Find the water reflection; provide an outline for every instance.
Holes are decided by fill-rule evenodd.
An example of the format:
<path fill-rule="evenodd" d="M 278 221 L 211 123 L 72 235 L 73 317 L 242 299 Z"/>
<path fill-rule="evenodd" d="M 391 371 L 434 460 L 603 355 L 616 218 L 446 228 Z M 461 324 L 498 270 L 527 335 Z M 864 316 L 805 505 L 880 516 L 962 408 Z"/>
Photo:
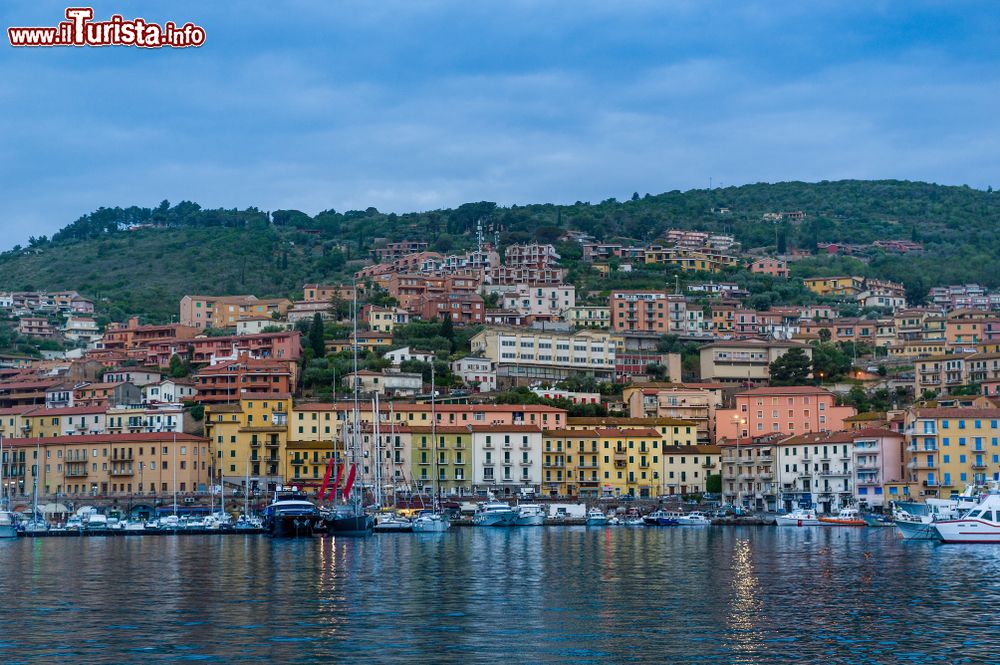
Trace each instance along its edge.
<path fill-rule="evenodd" d="M 0 662 L 172 662 L 193 659 L 258 662 L 390 662 L 743 663 L 997 662 L 991 619 L 1000 603 L 1000 549 L 901 544 L 888 530 L 812 529 L 593 529 L 564 527 L 510 530 L 456 529 L 446 534 L 387 534 L 365 539 L 270 540 L 258 537 L 181 537 L 47 539 L 0 542 L 5 637 L 0 637 Z"/>

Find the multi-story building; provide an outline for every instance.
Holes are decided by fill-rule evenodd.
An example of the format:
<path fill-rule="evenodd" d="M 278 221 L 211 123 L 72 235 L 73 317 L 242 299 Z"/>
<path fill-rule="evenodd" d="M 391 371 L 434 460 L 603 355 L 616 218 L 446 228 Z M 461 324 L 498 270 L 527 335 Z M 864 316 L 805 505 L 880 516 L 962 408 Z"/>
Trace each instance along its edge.
<path fill-rule="evenodd" d="M 18 321 L 17 331 L 19 335 L 41 338 L 50 338 L 55 337 L 57 330 L 51 326 L 48 319 L 43 317 L 23 317 Z"/>
<path fill-rule="evenodd" d="M 687 324 L 687 303 L 683 296 L 654 291 L 612 291 L 609 302 L 612 330 L 621 331 L 651 332 L 659 334 L 665 334 L 673 332 L 686 332 Z"/>
<path fill-rule="evenodd" d="M 540 380 L 559 380 L 572 375 L 589 375 L 600 379 L 611 380 L 614 376 L 616 342 L 609 333 L 595 330 L 583 330 L 572 333 L 534 329 L 487 327 L 471 339 L 471 351 L 495 362 L 499 383 L 528 383 Z"/>
<path fill-rule="evenodd" d="M 774 511 L 778 503 L 778 484 L 775 479 L 774 460 L 775 443 L 784 437 L 778 433 L 764 436 L 748 437 L 741 439 L 719 439 L 721 454 L 720 464 L 722 487 L 722 498 L 724 502 L 744 509 L 765 510 Z"/>
<path fill-rule="evenodd" d="M 103 414 L 107 432 L 114 433 L 184 432 L 185 414 L 183 407 L 170 404 L 151 405 L 145 404 L 134 404 L 125 406 L 108 408 Z"/>
<path fill-rule="evenodd" d="M 834 394 L 822 388 L 811 386 L 757 387 L 734 396 L 735 407 L 731 409 L 716 409 L 715 433 L 718 439 L 728 439 L 758 437 L 779 433 L 794 435 L 811 432 L 834 431 L 843 429 L 844 419 L 855 415 L 856 410 L 849 406 L 836 406 L 836 398 Z"/>
<path fill-rule="evenodd" d="M 476 277 L 464 275 L 428 275 L 417 273 L 391 273 L 376 281 L 398 302 L 400 307 L 413 312 L 421 300 L 435 296 L 448 294 L 463 295 L 474 295 L 480 286 L 480 280 Z"/>
<path fill-rule="evenodd" d="M 360 391 L 368 395 L 373 394 L 401 397 L 406 396 L 413 396 L 421 392 L 423 388 L 423 375 L 419 373 L 402 372 L 398 370 L 387 369 L 379 372 L 367 370 L 359 370 L 343 376 L 345 385 L 352 388 L 356 383 Z"/>
<path fill-rule="evenodd" d="M 852 297 L 863 291 L 864 287 L 864 278 L 859 276 L 836 276 L 830 277 L 804 278 L 803 282 L 807 289 L 821 296 L 829 296 L 833 297 L 842 296 Z"/>
<path fill-rule="evenodd" d="M 956 388 L 963 386 L 967 383 L 968 375 L 966 364 L 966 356 L 957 354 L 946 354 L 919 358 L 914 361 L 914 393 L 918 398 L 926 392 L 933 392 L 939 394 L 947 394 Z"/>
<path fill-rule="evenodd" d="M 410 311 L 418 315 L 425 320 L 450 318 L 455 325 L 478 325 L 484 323 L 485 307 L 483 298 L 475 293 L 438 293 L 422 296 L 410 305 Z"/>
<path fill-rule="evenodd" d="M 997 442 L 1000 437 L 1000 408 L 938 408 L 912 408 L 905 413 L 904 422 L 907 447 L 904 458 L 906 475 L 905 482 L 911 496 L 945 496 L 962 491 L 969 484 L 985 485 L 987 480 L 1000 478 L 1000 449 Z"/>
<path fill-rule="evenodd" d="M 525 245 L 514 245 L 507 248 L 505 252 L 505 265 L 511 268 L 549 268 L 557 264 L 560 258 L 553 245 L 549 244 L 527 244 Z"/>
<path fill-rule="evenodd" d="M 53 438 L 63 436 L 97 434 L 108 432 L 105 412 L 107 408 L 105 405 L 77 405 L 77 406 L 58 408 L 40 408 L 22 413 L 20 432 L 10 433 L 15 437 L 32 437 Z"/>
<path fill-rule="evenodd" d="M 94 497 L 133 497 L 137 502 L 173 496 L 175 490 L 180 496 L 205 492 L 213 472 L 213 461 L 208 440 L 194 435 L 158 432 L 152 433 L 95 434 L 10 440 L 6 442 L 3 454 L 4 493 L 11 498 L 16 510 L 19 503 L 25 506 L 37 482 L 39 496 L 47 498 L 58 495 L 61 500 Z"/>
<path fill-rule="evenodd" d="M 236 336 L 207 337 L 188 340 L 189 360 L 194 363 L 210 363 L 214 361 L 223 361 L 236 360 L 245 355 L 251 359 L 269 359 L 289 361 L 298 361 L 301 356 L 301 334 L 297 331 L 283 332 Z M 156 364 L 160 364 L 162 358 L 158 358 Z"/>
<path fill-rule="evenodd" d="M 196 398 L 201 404 L 238 402 L 244 395 L 286 394 L 292 392 L 295 385 L 294 372 L 294 363 L 273 359 L 255 359 L 241 355 L 238 359 L 205 367 L 199 370 L 195 376 Z"/>
<path fill-rule="evenodd" d="M 397 307 L 389 307 L 365 306 L 362 317 L 366 319 L 369 329 L 376 332 L 381 332 L 392 334 L 396 325 L 404 325 L 410 322 L 410 315 L 408 311 Z"/>
<path fill-rule="evenodd" d="M 564 321 L 577 328 L 597 328 L 606 329 L 610 327 L 610 308 L 605 306 L 592 306 L 578 305 L 570 308 L 563 311 L 562 318 Z"/>
<path fill-rule="evenodd" d="M 378 247 L 371 250 L 371 254 L 376 261 L 381 263 L 386 262 L 393 261 L 407 255 L 423 251 L 427 249 L 429 243 L 425 241 L 420 241 L 409 240 L 405 241 L 389 243 L 382 247 Z"/>
<path fill-rule="evenodd" d="M 467 356 L 451 363 L 452 372 L 461 379 L 467 385 L 477 392 L 490 392 L 496 389 L 497 379 L 495 364 L 490 359 L 471 356 Z"/>
<path fill-rule="evenodd" d="M 263 488 L 283 482 L 288 470 L 282 462 L 286 445 L 299 420 L 292 413 L 291 397 L 288 393 L 254 396 L 244 396 L 229 404 L 210 404 L 206 406 L 204 420 L 205 436 L 211 441 L 218 460 L 217 466 L 226 485 L 245 488 L 250 483 L 250 489 Z"/>
<path fill-rule="evenodd" d="M 726 252 L 712 249 L 693 250 L 684 248 L 651 246 L 644 251 L 644 263 L 649 264 L 669 264 L 677 266 L 682 271 L 710 272 L 715 273 L 721 272 L 724 268 L 737 266 L 739 262 L 737 257 Z"/>
<path fill-rule="evenodd" d="M 315 283 L 306 283 L 303 288 L 303 301 L 312 303 L 319 302 L 328 303 L 336 299 L 351 302 L 355 296 L 355 291 L 353 286 L 349 285 L 327 285 Z"/>
<path fill-rule="evenodd" d="M 284 316 L 291 304 L 288 299 L 258 299 L 255 295 L 217 296 L 185 295 L 180 302 L 180 324 L 200 329 L 209 328 L 231 328 L 241 319 L 263 315 L 270 316 Z"/>
<path fill-rule="evenodd" d="M 139 387 L 129 382 L 100 382 L 92 383 L 86 382 L 76 385 L 73 390 L 73 404 L 79 406 L 115 406 L 140 403 L 142 398 L 142 392 Z"/>
<path fill-rule="evenodd" d="M 812 351 L 810 346 L 793 342 L 746 339 L 742 340 L 719 341 L 701 347 L 700 354 L 701 381 L 708 382 L 751 384 L 770 381 L 770 364 L 791 349 L 800 349 L 811 359 Z"/>
<path fill-rule="evenodd" d="M 486 292 L 497 292 L 501 294 L 502 298 L 501 306 L 506 310 L 515 312 L 526 317 L 530 316 L 535 320 L 554 320 L 560 318 L 565 311 L 575 306 L 575 287 L 571 285 L 560 284 L 556 285 L 537 285 L 519 284 L 512 287 L 487 287 Z"/>
<path fill-rule="evenodd" d="M 858 432 L 850 431 L 805 433 L 784 439 L 775 446 L 778 455 L 774 467 L 780 494 L 779 506 L 787 510 L 802 506 L 814 505 L 819 513 L 830 513 L 856 502 L 856 489 L 854 482 L 857 473 L 854 461 L 863 458 L 855 456 L 854 438 Z"/>
<path fill-rule="evenodd" d="M 698 443 L 707 444 L 715 440 L 715 411 L 723 406 L 723 386 L 719 384 L 686 384 L 680 383 L 664 384 L 648 383 L 627 385 L 623 390 L 623 399 L 631 418 L 671 418 L 697 423 Z"/>
<path fill-rule="evenodd" d="M 765 274 L 780 278 L 788 278 L 789 272 L 787 262 L 783 260 L 767 257 L 762 257 L 750 263 L 749 268 L 751 273 Z"/>
<path fill-rule="evenodd" d="M 855 499 L 859 505 L 881 511 L 888 507 L 884 489 L 889 483 L 898 483 L 904 479 L 903 466 L 903 446 L 904 438 L 902 434 L 885 428 L 866 428 L 852 431 L 854 449 L 854 477 Z"/>

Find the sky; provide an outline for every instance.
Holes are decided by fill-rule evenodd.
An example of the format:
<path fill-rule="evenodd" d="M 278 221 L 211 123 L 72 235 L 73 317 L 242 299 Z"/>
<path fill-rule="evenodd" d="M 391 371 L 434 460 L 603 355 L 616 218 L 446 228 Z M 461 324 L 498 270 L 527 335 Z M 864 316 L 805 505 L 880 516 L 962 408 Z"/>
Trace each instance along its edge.
<path fill-rule="evenodd" d="M 1000 185 L 1000 23 L 994 2 L 803 2 L 436 0 L 291 0 L 94 2 L 97 20 L 115 13 L 159 23 L 192 21 L 206 29 L 207 41 L 198 49 L 76 48 L 11 48 L 4 33 L 0 55 L 0 250 L 48 234 L 95 208 L 193 200 L 205 207 L 291 208 L 312 214 L 328 209 L 424 210 L 489 199 L 503 205 L 543 202 L 568 203 L 667 191 L 775 181 L 895 178 L 984 187 Z M 1 26 L 50 26 L 62 19 L 66 5 L 40 0 L 2 0 Z"/>

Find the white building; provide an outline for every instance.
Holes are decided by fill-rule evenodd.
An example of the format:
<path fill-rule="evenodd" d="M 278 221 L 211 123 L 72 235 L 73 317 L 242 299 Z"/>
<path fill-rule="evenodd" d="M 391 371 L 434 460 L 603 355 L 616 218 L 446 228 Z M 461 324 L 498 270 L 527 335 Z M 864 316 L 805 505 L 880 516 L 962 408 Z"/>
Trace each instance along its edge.
<path fill-rule="evenodd" d="M 408 346 L 383 353 L 382 357 L 390 361 L 393 366 L 398 367 L 402 362 L 414 360 L 430 363 L 436 358 L 434 352 L 414 349 Z"/>
<path fill-rule="evenodd" d="M 601 393 L 575 392 L 554 388 L 534 386 L 528 389 L 534 394 L 545 399 L 564 399 L 569 401 L 574 404 L 601 404 Z"/>
<path fill-rule="evenodd" d="M 521 488 L 531 488 L 536 494 L 540 494 L 542 475 L 542 431 L 538 426 L 526 425 L 497 425 L 493 426 L 472 426 L 472 437 L 471 457 L 473 491 L 479 493 L 492 492 L 498 496 L 511 496 L 517 494 Z"/>
<path fill-rule="evenodd" d="M 183 407 L 176 405 L 164 405 L 159 406 L 145 405 L 132 405 L 115 408 L 108 408 L 106 412 L 107 424 L 107 432 L 112 433 L 135 433 L 168 432 L 183 433 L 184 415 Z"/>
<path fill-rule="evenodd" d="M 451 363 L 452 372 L 461 378 L 465 384 L 471 387 L 477 392 L 490 392 L 496 389 L 497 379 L 495 365 L 490 359 L 471 356 L 467 356 Z"/>
<path fill-rule="evenodd" d="M 557 381 L 572 375 L 589 375 L 601 380 L 614 380 L 616 343 L 611 333 L 597 330 L 583 330 L 572 333 L 547 330 L 506 327 L 486 327 L 471 339 L 471 351 L 493 361 L 496 367 L 498 385 L 506 381 L 514 383 L 535 383 L 539 381 Z"/>
<path fill-rule="evenodd" d="M 380 395 L 399 396 L 412 396 L 422 391 L 423 383 L 423 376 L 419 373 L 411 373 L 396 371 L 375 372 L 367 370 L 359 370 L 358 372 L 349 374 L 344 377 L 345 383 L 348 387 L 353 387 L 355 380 L 359 383 L 361 391 L 365 393 L 376 393 Z"/>
<path fill-rule="evenodd" d="M 488 286 L 483 289 L 488 293 L 494 292 L 500 293 L 502 297 L 501 307 L 506 310 L 513 311 L 524 316 L 530 316 L 538 318 L 553 319 L 560 318 L 563 312 L 574 307 L 576 303 L 575 294 L 575 286 L 562 284 L 556 285 L 539 285 L 518 284 L 505 286 Z"/>
<path fill-rule="evenodd" d="M 97 323 L 93 318 L 87 317 L 69 316 L 66 321 L 64 328 L 64 334 L 67 339 L 75 341 L 84 341 L 89 342 L 101 337 L 102 335 Z"/>
<path fill-rule="evenodd" d="M 281 330 L 281 331 L 292 330 L 294 327 L 294 323 L 286 321 L 277 321 L 269 317 L 253 317 L 245 319 L 238 320 L 235 325 L 236 335 L 249 335 L 260 334 L 266 331 Z"/>
<path fill-rule="evenodd" d="M 197 390 L 193 382 L 183 379 L 167 379 L 143 386 L 143 401 L 147 403 L 181 403 L 193 400 L 197 394 Z"/>
<path fill-rule="evenodd" d="M 143 387 L 152 384 L 157 383 L 162 380 L 162 372 L 142 368 L 124 367 L 110 370 L 104 373 L 102 381 L 110 383 L 114 383 L 129 382 L 139 387 Z"/>
<path fill-rule="evenodd" d="M 855 475 L 854 433 L 847 431 L 832 432 L 814 432 L 784 439 L 775 445 L 774 476 L 775 488 L 779 493 L 777 506 L 790 510 L 802 505 L 812 504 L 821 513 L 834 513 L 856 501 L 854 482 Z"/>

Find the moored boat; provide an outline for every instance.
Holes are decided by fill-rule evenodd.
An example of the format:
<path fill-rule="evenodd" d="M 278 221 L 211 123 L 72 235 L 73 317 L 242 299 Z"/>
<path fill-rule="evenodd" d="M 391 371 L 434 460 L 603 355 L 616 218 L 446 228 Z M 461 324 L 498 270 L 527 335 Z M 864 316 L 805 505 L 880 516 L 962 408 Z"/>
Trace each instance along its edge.
<path fill-rule="evenodd" d="M 643 520 L 646 526 L 677 526 L 679 514 L 660 510 L 657 510 L 645 516 Z"/>
<path fill-rule="evenodd" d="M 867 525 L 857 509 L 849 507 L 840 508 L 840 510 L 836 516 L 824 516 L 818 518 L 821 523 L 833 526 L 859 526 L 863 527 Z"/>
<path fill-rule="evenodd" d="M 430 511 L 422 511 L 413 521 L 411 529 L 415 533 L 420 533 L 443 532 L 448 530 L 451 525 L 449 517 L 445 513 Z"/>
<path fill-rule="evenodd" d="M 373 528 L 374 531 L 380 533 L 400 533 L 412 531 L 412 523 L 410 520 L 393 513 L 385 513 L 379 516 Z"/>
<path fill-rule="evenodd" d="M 272 502 L 266 509 L 264 515 L 264 527 L 272 537 L 309 537 L 321 528 L 323 519 L 319 510 L 308 498 L 305 494 L 294 489 L 290 491 L 280 491 L 276 492 Z"/>
<path fill-rule="evenodd" d="M 488 501 L 480 504 L 473 516 L 473 525 L 478 526 L 506 527 L 514 525 L 517 517 L 517 512 L 506 503 L 497 500 L 491 495 Z"/>
<path fill-rule="evenodd" d="M 994 487 L 977 506 L 965 513 L 961 518 L 936 522 L 932 523 L 943 543 L 967 543 L 1000 544 L 1000 496 Z"/>
<path fill-rule="evenodd" d="M 677 526 L 711 526 L 711 520 L 700 511 L 692 511 L 677 518 Z"/>
<path fill-rule="evenodd" d="M 606 526 L 609 522 L 608 516 L 598 508 L 595 507 L 588 510 L 586 521 L 586 526 Z"/>
<path fill-rule="evenodd" d="M 544 524 L 545 512 L 541 505 L 534 504 L 521 504 L 516 507 L 516 511 L 515 526 L 541 526 Z"/>
<path fill-rule="evenodd" d="M 821 526 L 825 523 L 820 521 L 814 509 L 808 509 L 800 508 L 784 515 L 780 515 L 775 518 L 775 522 L 777 526 Z"/>

